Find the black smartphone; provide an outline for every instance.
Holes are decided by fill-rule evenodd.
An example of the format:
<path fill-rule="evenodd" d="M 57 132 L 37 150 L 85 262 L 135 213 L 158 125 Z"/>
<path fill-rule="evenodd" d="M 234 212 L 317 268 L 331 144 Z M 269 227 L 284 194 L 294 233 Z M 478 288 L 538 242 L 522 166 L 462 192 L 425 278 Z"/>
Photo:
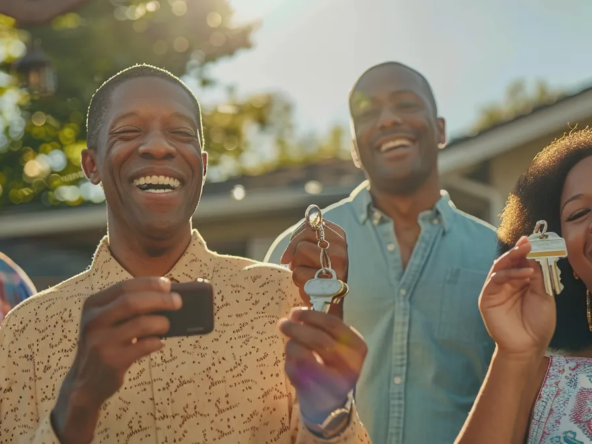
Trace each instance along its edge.
<path fill-rule="evenodd" d="M 210 334 L 214 328 L 214 297 L 212 285 L 206 279 L 188 283 L 173 283 L 171 286 L 171 292 L 177 293 L 181 296 L 183 303 L 182 308 L 176 311 L 163 311 L 158 313 L 168 318 L 170 323 L 170 329 L 163 337 L 171 337 L 201 335 Z"/>

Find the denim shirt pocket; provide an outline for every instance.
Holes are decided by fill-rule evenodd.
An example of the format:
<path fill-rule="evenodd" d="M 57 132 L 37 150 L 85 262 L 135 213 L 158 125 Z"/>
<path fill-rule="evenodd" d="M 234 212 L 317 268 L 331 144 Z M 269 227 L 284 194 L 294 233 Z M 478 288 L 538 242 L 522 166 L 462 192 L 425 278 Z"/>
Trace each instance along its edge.
<path fill-rule="evenodd" d="M 442 293 L 439 295 L 441 304 L 440 316 L 438 326 L 438 339 L 445 342 L 469 342 L 476 343 L 481 342 L 488 337 L 478 306 L 479 296 L 487 276 L 486 271 L 478 271 L 465 268 L 453 267 L 446 270 Z"/>

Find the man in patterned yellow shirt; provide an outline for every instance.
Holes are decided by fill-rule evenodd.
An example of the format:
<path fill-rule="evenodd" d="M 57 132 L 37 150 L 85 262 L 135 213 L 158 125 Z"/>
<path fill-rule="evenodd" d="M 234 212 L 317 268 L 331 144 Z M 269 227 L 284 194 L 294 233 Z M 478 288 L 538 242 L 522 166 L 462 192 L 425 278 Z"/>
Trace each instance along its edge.
<path fill-rule="evenodd" d="M 200 198 L 208 157 L 202 150 L 201 116 L 198 101 L 180 80 L 163 70 L 143 65 L 130 68 L 107 81 L 92 98 L 87 123 L 89 149 L 83 152 L 82 165 L 90 181 L 104 186 L 108 211 L 108 236 L 100 243 L 89 270 L 24 302 L 7 316 L 0 330 L 0 443 L 231 443 L 370 443 L 353 407 L 352 394 L 367 351 L 363 339 L 336 316 L 299 308 L 303 286 L 319 267 L 319 250 L 309 229 L 296 236 L 286 253 L 293 271 L 240 258 L 218 255 L 210 250 L 189 222 Z M 161 339 L 169 328 L 168 320 L 155 312 L 180 309 L 180 296 L 171 293 L 171 282 L 189 282 L 208 278 L 215 290 L 215 331 L 210 335 Z M 339 278 L 346 280 L 348 264 L 345 237 L 336 225 L 330 233 L 332 259 Z"/>

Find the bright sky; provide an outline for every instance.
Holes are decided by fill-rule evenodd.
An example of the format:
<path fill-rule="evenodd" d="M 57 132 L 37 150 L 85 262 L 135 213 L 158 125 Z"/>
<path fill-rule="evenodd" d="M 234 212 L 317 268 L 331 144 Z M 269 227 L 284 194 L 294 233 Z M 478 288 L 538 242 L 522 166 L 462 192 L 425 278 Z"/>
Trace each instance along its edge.
<path fill-rule="evenodd" d="M 422 72 L 432 84 L 442 114 L 448 121 L 449 134 L 457 134 L 471 123 L 479 106 L 502 98 L 507 84 L 519 76 L 532 81 L 541 78 L 556 86 L 576 89 L 592 81 L 592 59 L 590 55 L 592 4 L 590 0 L 420 0 L 229 0 L 241 21 L 260 17 L 263 24 L 254 36 L 255 47 L 217 64 L 211 71 L 222 83 L 235 84 L 240 95 L 262 91 L 280 91 L 287 94 L 296 106 L 296 117 L 299 128 L 323 131 L 334 122 L 347 122 L 347 95 L 356 78 L 371 65 L 388 60 L 401 61 Z"/>

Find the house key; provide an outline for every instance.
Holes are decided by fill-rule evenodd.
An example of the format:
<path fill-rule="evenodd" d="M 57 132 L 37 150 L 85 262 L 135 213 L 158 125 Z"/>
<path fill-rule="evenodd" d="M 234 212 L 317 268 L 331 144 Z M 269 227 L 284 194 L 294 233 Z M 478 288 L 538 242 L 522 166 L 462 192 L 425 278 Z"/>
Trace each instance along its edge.
<path fill-rule="evenodd" d="M 306 211 L 305 222 L 315 231 L 318 241 L 318 245 L 321 250 L 320 257 L 321 268 L 316 273 L 314 278 L 306 282 L 304 288 L 304 292 L 309 295 L 312 308 L 317 311 L 328 312 L 332 303 L 339 304 L 349 291 L 347 284 L 337 279 L 336 273 L 331 267 L 331 261 L 328 252 L 330 244 L 325 238 L 324 226 L 325 226 L 321 211 L 316 205 L 310 205 Z M 311 214 L 314 210 L 316 214 Z"/>
<path fill-rule="evenodd" d="M 531 245 L 531 251 L 526 258 L 536 260 L 541 266 L 544 282 L 546 292 L 551 296 L 558 295 L 564 289 L 560 279 L 560 271 L 557 265 L 557 261 L 561 258 L 567 257 L 567 252 L 565 240 L 553 232 L 547 232 L 547 221 L 538 221 L 536 225 L 533 233 L 529 238 Z"/>
<path fill-rule="evenodd" d="M 307 281 L 304 287 L 305 293 L 309 295 L 312 308 L 317 311 L 321 311 L 326 313 L 329 311 L 331 303 L 336 302 L 334 299 L 340 296 L 345 290 L 346 284 L 336 278 L 335 270 L 328 268 L 317 270 L 317 272 L 314 279 Z M 331 278 L 322 278 L 318 277 L 324 272 L 331 274 Z"/>

